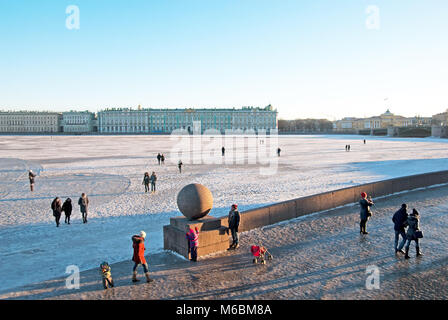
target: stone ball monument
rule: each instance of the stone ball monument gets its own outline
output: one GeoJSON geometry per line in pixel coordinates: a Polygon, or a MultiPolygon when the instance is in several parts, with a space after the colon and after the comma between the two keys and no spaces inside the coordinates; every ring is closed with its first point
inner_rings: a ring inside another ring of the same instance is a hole
{"type": "Polygon", "coordinates": [[[213,198],[212,194],[208,188],[200,184],[194,183],[186,186],[181,189],[177,196],[177,204],[179,209],[184,216],[190,220],[196,220],[201,218],[205,216],[209,213],[212,208],[213,204],[213,198]]]}

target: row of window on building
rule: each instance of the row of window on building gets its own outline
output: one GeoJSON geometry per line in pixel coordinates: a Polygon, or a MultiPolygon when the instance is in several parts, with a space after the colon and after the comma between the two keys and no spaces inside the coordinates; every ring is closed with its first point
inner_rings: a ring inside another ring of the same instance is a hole
{"type": "Polygon", "coordinates": [[[43,133],[47,132],[88,133],[92,132],[107,133],[164,133],[168,134],[178,129],[182,129],[192,132],[194,123],[200,123],[201,133],[210,129],[214,129],[224,133],[227,130],[266,130],[277,129],[277,111],[270,105],[264,108],[254,107],[244,107],[240,109],[143,109],[139,106],[138,110],[118,108],[111,108],[102,110],[97,113],[87,111],[53,112],[12,111],[0,112],[0,133],[33,133],[38,132],[43,133]]]}
{"type": "Polygon", "coordinates": [[[369,129],[384,129],[390,127],[411,127],[422,126],[429,127],[434,124],[437,125],[447,125],[448,116],[448,112],[438,114],[431,117],[406,117],[394,114],[387,110],[386,112],[378,116],[366,118],[351,118],[349,117],[334,121],[333,126],[334,131],[358,130],[369,129]]]}

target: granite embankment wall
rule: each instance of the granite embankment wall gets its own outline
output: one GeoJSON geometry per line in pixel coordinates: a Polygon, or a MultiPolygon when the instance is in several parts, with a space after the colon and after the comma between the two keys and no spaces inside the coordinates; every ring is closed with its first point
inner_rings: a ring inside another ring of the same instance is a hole
{"type": "MultiPolygon", "coordinates": [[[[241,232],[287,220],[309,214],[334,208],[349,204],[357,203],[360,199],[361,192],[365,192],[373,198],[389,195],[399,192],[440,184],[448,183],[448,171],[434,172],[391,179],[336,190],[286,201],[263,207],[241,212],[241,218],[239,230],[241,232]]],[[[219,217],[222,226],[227,226],[227,216],[219,217]]]]}

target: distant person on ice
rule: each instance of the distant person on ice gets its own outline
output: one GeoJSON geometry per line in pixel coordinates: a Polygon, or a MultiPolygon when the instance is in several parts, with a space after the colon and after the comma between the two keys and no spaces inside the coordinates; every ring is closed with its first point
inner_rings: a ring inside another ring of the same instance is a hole
{"type": "Polygon", "coordinates": [[[164,165],[165,157],[163,153],[161,156],[161,160],[163,166],[164,165]]]}
{"type": "Polygon", "coordinates": [[[191,257],[190,260],[196,262],[197,260],[197,251],[199,243],[198,238],[199,232],[196,226],[195,230],[191,229],[187,224],[186,229],[186,239],[188,240],[188,244],[189,252],[191,257]]]}
{"type": "Polygon", "coordinates": [[[141,264],[143,267],[147,283],[154,281],[150,279],[148,265],[144,256],[145,248],[144,242],[146,237],[146,233],[144,231],[140,231],[139,235],[132,236],[133,248],[133,256],[132,261],[134,261],[133,274],[132,278],[132,282],[136,282],[140,280],[137,279],[137,267],[141,264]]]}
{"type": "Polygon", "coordinates": [[[59,227],[59,223],[62,211],[62,202],[60,198],[58,197],[56,197],[53,201],[51,205],[51,208],[53,212],[53,213],[54,218],[55,216],[56,226],[59,227]]]}
{"type": "Polygon", "coordinates": [[[178,165],[179,173],[182,173],[182,166],[183,164],[181,160],[179,160],[178,165]]]}
{"type": "Polygon", "coordinates": [[[31,170],[29,170],[29,174],[28,174],[30,185],[30,191],[32,192],[34,191],[34,187],[36,174],[31,170]]]}
{"type": "Polygon", "coordinates": [[[405,252],[402,250],[405,244],[406,240],[406,233],[405,228],[407,225],[408,214],[407,211],[407,206],[406,204],[402,204],[400,209],[394,214],[392,220],[394,224],[395,236],[395,243],[394,247],[395,249],[395,253],[399,252],[404,254],[405,252]],[[402,241],[398,247],[399,238],[400,234],[402,238],[402,241]]]}
{"type": "Polygon", "coordinates": [[[62,211],[64,211],[65,215],[65,223],[70,224],[70,218],[72,211],[72,206],[71,199],[69,198],[67,198],[64,202],[62,206],[62,211]]]}
{"type": "Polygon", "coordinates": [[[156,185],[157,177],[155,173],[156,172],[152,172],[152,173],[149,179],[151,184],[151,192],[154,193],[156,192],[156,185]]]}
{"type": "Polygon", "coordinates": [[[225,149],[223,146],[221,150],[222,150],[222,156],[226,155],[225,154],[225,149]]]}
{"type": "Polygon", "coordinates": [[[416,256],[418,257],[423,255],[424,254],[420,251],[419,242],[419,238],[423,238],[423,234],[421,230],[420,231],[419,220],[420,216],[417,210],[413,208],[413,211],[409,216],[407,220],[408,228],[406,236],[407,236],[407,241],[405,249],[405,258],[408,259],[410,258],[409,253],[409,249],[411,241],[415,241],[416,247],[416,256]]]}
{"type": "Polygon", "coordinates": [[[228,228],[230,229],[232,237],[232,243],[228,249],[229,250],[233,249],[237,249],[239,246],[239,242],[238,229],[240,222],[240,214],[238,210],[237,204],[233,204],[229,213],[228,218],[228,228]]]}
{"type": "Polygon", "coordinates": [[[281,149],[279,148],[278,147],[277,152],[278,157],[280,157],[281,149]]]}
{"type": "Polygon", "coordinates": [[[367,195],[364,191],[361,194],[361,199],[359,203],[361,207],[360,214],[360,233],[363,234],[369,234],[366,230],[366,226],[367,222],[372,215],[370,207],[374,205],[374,204],[371,199],[367,199],[367,195]]]}
{"type": "Polygon", "coordinates": [[[89,202],[87,195],[84,193],[82,193],[82,194],[78,201],[78,205],[80,206],[80,210],[82,214],[83,223],[87,223],[87,218],[89,202]]]}
{"type": "Polygon", "coordinates": [[[159,152],[157,156],[158,163],[160,166],[161,162],[161,155],[159,152]]]}
{"type": "Polygon", "coordinates": [[[145,188],[145,193],[149,192],[149,188],[150,180],[149,172],[145,172],[144,174],[144,178],[143,179],[142,184],[144,184],[145,188]]]}

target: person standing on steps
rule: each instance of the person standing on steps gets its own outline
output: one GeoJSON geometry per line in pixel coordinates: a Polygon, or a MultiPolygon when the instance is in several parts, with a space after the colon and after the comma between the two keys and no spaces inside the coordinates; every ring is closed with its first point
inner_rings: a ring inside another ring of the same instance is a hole
{"type": "Polygon", "coordinates": [[[70,218],[72,210],[72,206],[71,199],[69,198],[67,198],[62,206],[62,211],[64,211],[65,215],[65,223],[70,224],[70,218]]]}
{"type": "Polygon", "coordinates": [[[62,211],[62,202],[60,198],[58,197],[56,197],[53,201],[51,205],[51,208],[53,212],[53,216],[55,217],[56,225],[58,228],[60,223],[59,223],[62,211]]]}
{"type": "Polygon", "coordinates": [[[82,194],[78,201],[78,205],[80,206],[80,210],[82,214],[83,223],[87,223],[87,219],[89,202],[87,195],[84,193],[82,193],[82,194]]]}
{"type": "Polygon", "coordinates": [[[140,280],[137,279],[137,267],[141,264],[143,267],[147,283],[154,281],[150,278],[149,273],[148,265],[144,256],[145,248],[144,242],[146,237],[146,233],[144,231],[140,231],[139,235],[132,236],[133,248],[133,256],[132,261],[134,261],[133,273],[132,278],[132,282],[136,282],[140,280]]]}
{"type": "Polygon", "coordinates": [[[178,165],[179,173],[182,173],[182,166],[183,164],[181,160],[179,160],[178,165]]]}
{"type": "Polygon", "coordinates": [[[30,191],[32,192],[34,191],[34,187],[36,174],[30,169],[28,174],[30,185],[30,191]]]}
{"type": "Polygon", "coordinates": [[[405,244],[406,240],[406,233],[405,228],[407,225],[407,220],[408,216],[407,211],[407,206],[406,204],[402,204],[400,209],[394,214],[392,220],[394,224],[395,236],[395,243],[394,247],[395,249],[395,253],[399,252],[404,254],[405,252],[402,250],[405,244]],[[400,234],[402,238],[402,241],[398,247],[399,238],[400,234]]]}
{"type": "Polygon", "coordinates": [[[419,222],[420,216],[417,210],[414,208],[412,212],[409,216],[407,220],[408,228],[406,236],[407,237],[407,241],[405,249],[405,258],[408,259],[410,258],[409,253],[409,249],[411,241],[415,241],[416,247],[416,256],[418,257],[423,255],[424,254],[420,251],[419,240],[419,239],[423,237],[423,233],[420,229],[419,222]]]}
{"type": "Polygon", "coordinates": [[[231,209],[229,212],[228,219],[228,228],[230,229],[232,237],[232,243],[228,249],[229,250],[233,249],[237,249],[239,246],[239,242],[238,229],[240,222],[240,213],[239,213],[237,204],[232,204],[231,209]]]}
{"type": "Polygon", "coordinates": [[[156,172],[152,172],[152,173],[149,179],[151,184],[151,193],[155,193],[156,191],[156,185],[157,177],[155,173],[156,172]]]}
{"type": "Polygon", "coordinates": [[[367,222],[372,215],[370,207],[374,205],[370,197],[367,200],[367,195],[364,191],[361,194],[361,199],[359,203],[361,207],[360,214],[360,233],[363,234],[369,234],[366,230],[366,226],[367,222]]]}
{"type": "Polygon", "coordinates": [[[142,184],[144,184],[145,188],[145,193],[149,192],[149,188],[150,180],[149,172],[145,172],[144,174],[144,178],[143,179],[142,184]]]}
{"type": "Polygon", "coordinates": [[[186,238],[188,241],[188,245],[190,256],[190,260],[196,262],[197,260],[197,252],[199,243],[198,238],[199,236],[199,232],[197,227],[195,227],[195,231],[187,225],[186,228],[186,238]]]}

